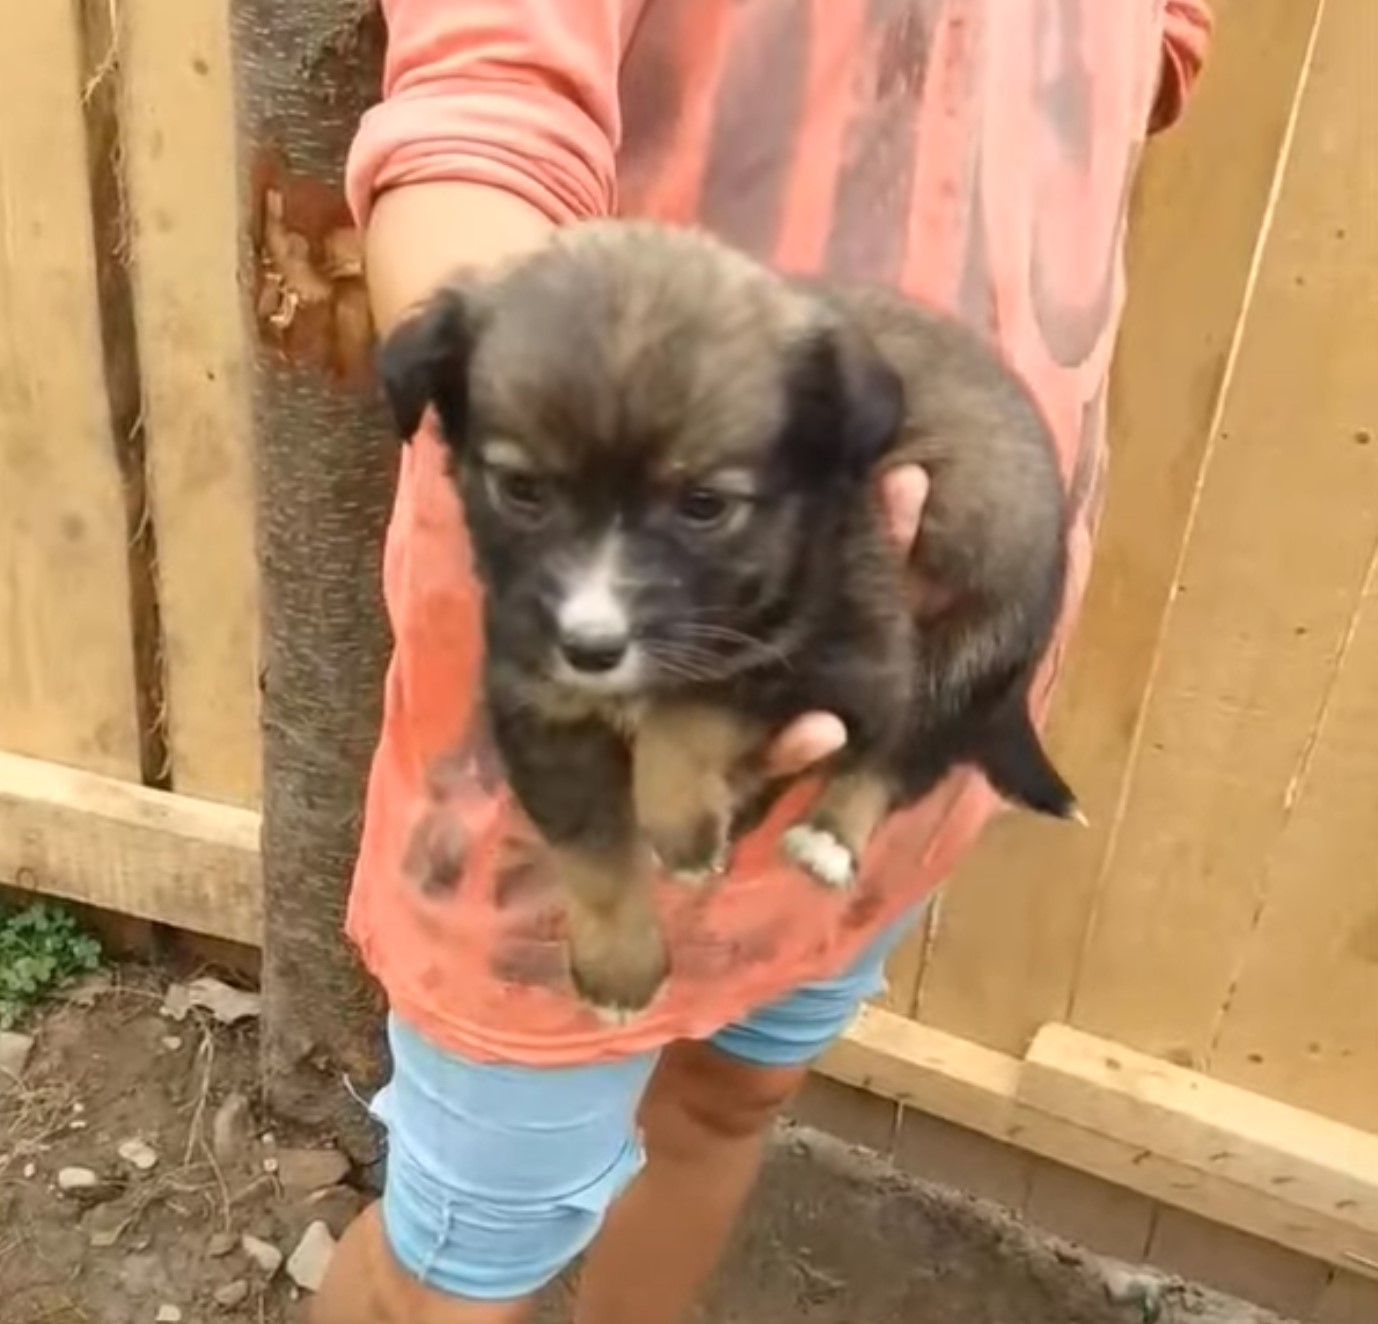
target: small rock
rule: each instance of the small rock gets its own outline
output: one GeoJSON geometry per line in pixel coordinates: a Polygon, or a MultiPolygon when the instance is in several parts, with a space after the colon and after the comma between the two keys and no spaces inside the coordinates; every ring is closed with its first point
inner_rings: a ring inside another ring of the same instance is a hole
{"type": "Polygon", "coordinates": [[[249,1100],[242,1094],[234,1091],[224,1099],[217,1110],[212,1123],[212,1148],[218,1162],[223,1165],[230,1165],[239,1157],[248,1141],[252,1131],[249,1100]]]}
{"type": "Polygon", "coordinates": [[[83,1102],[79,1101],[74,1101],[72,1105],[72,1112],[76,1115],[82,1115],[85,1111],[85,1106],[83,1102]]]}
{"type": "Polygon", "coordinates": [[[212,1258],[222,1258],[232,1252],[240,1243],[239,1238],[230,1232],[221,1231],[212,1235],[207,1244],[207,1254],[212,1258]]]}
{"type": "Polygon", "coordinates": [[[213,1294],[213,1298],[217,1305],[225,1309],[232,1309],[242,1304],[247,1298],[250,1290],[248,1282],[242,1279],[237,1279],[217,1289],[213,1294]]]}
{"type": "Polygon", "coordinates": [[[274,1133],[270,1131],[265,1131],[260,1138],[262,1144],[266,1147],[272,1147],[276,1145],[276,1138],[274,1133]]]}
{"type": "Polygon", "coordinates": [[[181,1036],[169,1035],[162,1038],[160,1042],[163,1048],[169,1052],[175,1052],[181,1049],[183,1042],[181,1036]]]}
{"type": "Polygon", "coordinates": [[[183,1314],[180,1308],[172,1304],[163,1304],[158,1309],[155,1319],[157,1324],[180,1324],[183,1319],[183,1314]]]}
{"type": "Polygon", "coordinates": [[[184,1021],[191,1008],[191,1001],[187,986],[180,984],[171,984],[168,989],[159,1013],[176,1022],[184,1021]]]}
{"type": "Polygon", "coordinates": [[[349,1160],[336,1149],[281,1149],[277,1151],[278,1173],[283,1186],[289,1193],[306,1194],[337,1185],[349,1173],[349,1160]]]}
{"type": "Polygon", "coordinates": [[[23,1178],[30,1180],[34,1178],[37,1172],[37,1168],[36,1164],[32,1162],[27,1162],[22,1171],[23,1178]]]}
{"type": "Polygon", "coordinates": [[[88,1124],[86,1120],[81,1118],[74,1118],[68,1122],[68,1130],[78,1132],[87,1129],[88,1124]]]}
{"type": "Polygon", "coordinates": [[[308,1225],[297,1247],[287,1262],[287,1272],[294,1282],[302,1288],[313,1293],[320,1290],[336,1246],[335,1240],[324,1222],[317,1221],[308,1225]]]}
{"type": "Polygon", "coordinates": [[[284,1257],[282,1252],[275,1246],[268,1242],[245,1233],[239,1242],[247,1257],[266,1275],[272,1277],[282,1265],[284,1257]]]}
{"type": "Polygon", "coordinates": [[[324,1221],[338,1239],[362,1211],[366,1203],[366,1197],[352,1187],[340,1184],[316,1191],[302,1201],[302,1207],[310,1212],[310,1217],[324,1221]]]}
{"type": "Polygon", "coordinates": [[[22,1076],[34,1046],[34,1039],[30,1036],[8,1031],[0,1031],[0,1090],[18,1081],[22,1076]]]}
{"type": "Polygon", "coordinates": [[[90,1246],[97,1249],[108,1249],[119,1243],[127,1229],[136,1219],[140,1210],[138,1195],[125,1199],[120,1199],[111,1203],[100,1204],[90,1209],[83,1222],[90,1246]]]}
{"type": "Polygon", "coordinates": [[[136,1137],[121,1143],[117,1151],[120,1158],[139,1171],[148,1172],[158,1164],[158,1155],[146,1142],[136,1137]]]}
{"type": "Polygon", "coordinates": [[[1156,1319],[1161,1308],[1166,1282],[1163,1276],[1150,1270],[1138,1269],[1108,1263],[1103,1271],[1106,1294],[1111,1301],[1118,1304],[1136,1304],[1140,1306],[1146,1319],[1156,1319]]]}
{"type": "Polygon", "coordinates": [[[261,1000],[258,994],[236,989],[217,979],[204,977],[185,985],[175,983],[169,987],[161,1009],[163,1015],[176,1021],[183,1021],[191,1008],[199,1008],[210,1012],[214,1019],[223,1024],[233,1024],[245,1019],[255,1018],[260,1014],[261,1000]]]}
{"type": "Polygon", "coordinates": [[[274,1157],[267,1157],[262,1160],[262,1168],[265,1173],[269,1175],[277,1175],[279,1168],[279,1161],[274,1157]]]}
{"type": "Polygon", "coordinates": [[[103,1224],[95,1226],[91,1229],[88,1239],[92,1248],[99,1249],[107,1249],[117,1245],[125,1224],[125,1220],[122,1216],[118,1221],[108,1225],[103,1224]]]}
{"type": "Polygon", "coordinates": [[[66,1167],[57,1172],[56,1183],[59,1191],[87,1207],[111,1201],[119,1197],[125,1189],[123,1180],[103,1177],[86,1167],[66,1167]]]}
{"type": "Polygon", "coordinates": [[[99,1175],[90,1169],[81,1167],[66,1167],[59,1170],[56,1180],[59,1190],[66,1192],[90,1191],[100,1187],[99,1175]]]}

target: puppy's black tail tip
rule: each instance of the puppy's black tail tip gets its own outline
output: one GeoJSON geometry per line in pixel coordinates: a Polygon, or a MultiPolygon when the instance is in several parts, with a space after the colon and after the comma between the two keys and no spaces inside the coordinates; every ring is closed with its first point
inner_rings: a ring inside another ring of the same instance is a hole
{"type": "Polygon", "coordinates": [[[976,760],[996,791],[1011,801],[1039,814],[1086,826],[1090,824],[1071,789],[1056,768],[1045,750],[1028,714],[1025,703],[1007,705],[987,729],[976,760]]]}

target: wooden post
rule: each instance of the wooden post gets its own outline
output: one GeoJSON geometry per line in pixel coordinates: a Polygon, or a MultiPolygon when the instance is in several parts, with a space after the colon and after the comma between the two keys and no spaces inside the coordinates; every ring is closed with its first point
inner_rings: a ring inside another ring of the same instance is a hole
{"type": "Polygon", "coordinates": [[[242,232],[241,273],[255,349],[252,367],[255,427],[257,540],[262,577],[263,675],[264,1068],[268,1103],[289,1118],[332,1129],[360,1157],[370,1132],[350,1087],[366,1090],[376,1083],[381,1055],[380,1002],[342,938],[342,917],[356,849],[365,779],[377,732],[388,643],[380,597],[382,537],[394,487],[396,455],[370,386],[371,336],[358,243],[341,192],[343,164],[360,116],[376,95],[383,28],[373,5],[354,0],[238,0],[230,9],[236,68],[242,232]]]}

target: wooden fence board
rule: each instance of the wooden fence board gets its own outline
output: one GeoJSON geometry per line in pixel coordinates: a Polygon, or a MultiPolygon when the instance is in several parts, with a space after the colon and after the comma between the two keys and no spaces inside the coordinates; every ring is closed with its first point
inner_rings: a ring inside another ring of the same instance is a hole
{"type": "Polygon", "coordinates": [[[227,7],[223,2],[168,5],[161,0],[125,0],[121,7],[122,114],[149,475],[158,551],[156,568],[164,646],[168,705],[166,731],[172,786],[183,793],[255,805],[259,793],[257,576],[253,539],[252,444],[245,321],[237,278],[236,147],[227,7]]]}
{"type": "Polygon", "coordinates": [[[991,832],[945,897],[917,999],[923,1020],[1005,1051],[1021,1053],[1038,1024],[1066,1016],[1095,888],[1126,771],[1155,648],[1260,228],[1318,0],[1256,0],[1222,6],[1214,51],[1185,123],[1148,150],[1128,242],[1129,300],[1111,393],[1111,474],[1105,515],[1084,612],[1054,711],[1051,742],[1088,808],[1093,828],[1079,833],[1028,820],[1004,822],[991,832]]]}
{"type": "MultiPolygon", "coordinates": [[[[1260,919],[1237,966],[1239,977],[1210,1059],[1212,1073],[1378,1132],[1378,827],[1378,87],[1373,80],[1373,57],[1378,48],[1378,10],[1364,0],[1331,0],[1332,14],[1317,54],[1314,88],[1302,128],[1312,148],[1293,166],[1292,208],[1278,218],[1277,255],[1285,270],[1304,275],[1308,304],[1291,331],[1315,349],[1296,357],[1290,375],[1298,399],[1294,443],[1306,454],[1344,453],[1359,461],[1355,487],[1333,515],[1367,536],[1365,576],[1358,593],[1344,604],[1348,618],[1331,654],[1309,748],[1283,794],[1282,828],[1261,872],[1265,898],[1260,919]]],[[[1323,527],[1313,531],[1312,542],[1328,537],[1323,527]]]]}
{"type": "Polygon", "coordinates": [[[1278,840],[1263,869],[1268,895],[1209,1062],[1212,1074],[1378,1132],[1378,891],[1374,862],[1378,857],[1378,599],[1371,584],[1354,639],[1340,665],[1319,739],[1278,840]]]}
{"type": "Polygon", "coordinates": [[[1149,1197],[1369,1277],[1378,1277],[1378,1234],[1365,1212],[1378,1207],[1378,1172],[1372,1158],[1377,1139],[1141,1055],[1121,1045],[1091,1045],[1088,1037],[1063,1025],[1043,1028],[1026,1059],[991,1050],[869,1006],[819,1064],[825,1074],[1149,1197]],[[1160,1084],[1141,1099],[1135,1085],[1147,1075],[1160,1084]],[[1305,1201],[1294,1198],[1292,1177],[1302,1180],[1305,1201]],[[1097,1062],[1108,1056],[1122,1063],[1123,1073],[1097,1062]],[[1349,1147],[1355,1156],[1352,1166],[1335,1160],[1349,1147]],[[1320,1208],[1328,1181],[1333,1194],[1330,1208],[1320,1208]]]}
{"type": "Polygon", "coordinates": [[[46,762],[0,753],[0,883],[81,902],[243,944],[262,944],[262,885],[258,846],[260,823],[255,811],[180,796],[46,762]]]}
{"type": "MultiPolygon", "coordinates": [[[[1317,726],[1334,687],[1337,657],[1348,637],[1378,535],[1378,451],[1354,442],[1363,407],[1372,405],[1375,356],[1372,261],[1378,252],[1370,238],[1338,239],[1347,225],[1373,232],[1365,186],[1373,180],[1373,128],[1354,103],[1355,89],[1369,78],[1363,41],[1369,0],[1328,0],[1315,69],[1301,106],[1295,148],[1278,200],[1276,215],[1170,621],[1126,812],[1102,892],[1073,1010],[1075,1023],[1099,1034],[1202,1069],[1269,890],[1269,864],[1290,818],[1290,788],[1312,759],[1317,726]]],[[[1347,887],[1345,880],[1306,879],[1313,887],[1347,887]]]]}
{"type": "Polygon", "coordinates": [[[81,45],[75,5],[40,4],[9,16],[0,45],[0,84],[6,103],[0,118],[0,509],[0,746],[136,780],[140,766],[127,553],[128,522],[105,388],[81,83],[81,45]]]}

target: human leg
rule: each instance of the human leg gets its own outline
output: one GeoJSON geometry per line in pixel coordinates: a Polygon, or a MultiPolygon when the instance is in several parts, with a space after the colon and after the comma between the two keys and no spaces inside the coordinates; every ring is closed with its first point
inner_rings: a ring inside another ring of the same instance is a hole
{"type": "Polygon", "coordinates": [[[576,1258],[593,1239],[608,1207],[641,1164],[635,1115],[655,1059],[650,1055],[586,1068],[538,1069],[474,1063],[442,1050],[395,1020],[389,1026],[394,1075],[373,1106],[389,1130],[389,1148],[384,1198],[353,1225],[339,1247],[313,1313],[313,1324],[518,1324],[526,1316],[530,1296],[576,1258]]]}
{"type": "Polygon", "coordinates": [[[758,1173],[770,1126],[807,1076],[810,1064],[844,1031],[863,1001],[881,991],[888,954],[917,920],[917,912],[885,931],[843,976],[806,986],[721,1032],[711,1042],[674,1044],[663,1053],[640,1109],[647,1164],[612,1210],[588,1257],[580,1288],[576,1324],[677,1324],[685,1318],[720,1257],[758,1173]]]}

